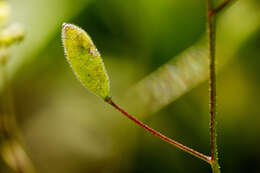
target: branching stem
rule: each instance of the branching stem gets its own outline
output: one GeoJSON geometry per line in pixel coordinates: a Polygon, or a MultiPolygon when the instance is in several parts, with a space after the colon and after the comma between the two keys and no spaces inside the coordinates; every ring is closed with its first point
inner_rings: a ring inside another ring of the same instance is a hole
{"type": "Polygon", "coordinates": [[[105,101],[116,109],[139,126],[156,136],[181,150],[186,152],[200,159],[205,161],[210,164],[212,169],[212,173],[221,173],[219,164],[218,160],[217,143],[216,138],[217,140],[216,129],[216,90],[216,50],[216,14],[219,12],[231,3],[236,0],[226,0],[221,4],[215,8],[213,5],[213,0],[207,0],[207,16],[208,20],[207,25],[208,34],[209,52],[209,87],[210,117],[210,149],[211,155],[210,157],[203,154],[180,143],[168,137],[153,129],[125,111],[123,109],[113,102],[111,98],[104,99],[105,101]]]}
{"type": "Polygon", "coordinates": [[[208,21],[207,26],[208,32],[209,54],[209,97],[210,109],[209,107],[210,115],[210,139],[211,159],[211,163],[212,173],[219,173],[221,172],[218,160],[217,142],[216,121],[216,101],[217,103],[216,96],[217,91],[216,86],[216,13],[220,11],[229,4],[232,0],[227,0],[222,3],[222,4],[215,8],[213,5],[213,0],[207,0],[207,13],[208,21]]]}
{"type": "Polygon", "coordinates": [[[232,3],[236,1],[237,0],[225,0],[225,1],[215,8],[214,8],[213,12],[214,10],[214,14],[216,14],[221,11],[226,7],[230,5],[232,3]]]}

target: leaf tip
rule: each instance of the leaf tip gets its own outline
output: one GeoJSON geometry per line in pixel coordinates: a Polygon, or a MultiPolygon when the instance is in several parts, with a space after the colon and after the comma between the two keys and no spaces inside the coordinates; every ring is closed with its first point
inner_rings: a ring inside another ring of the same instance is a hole
{"type": "Polygon", "coordinates": [[[62,25],[62,39],[64,40],[66,36],[68,33],[67,33],[73,26],[74,25],[70,24],[64,22],[62,25]]]}

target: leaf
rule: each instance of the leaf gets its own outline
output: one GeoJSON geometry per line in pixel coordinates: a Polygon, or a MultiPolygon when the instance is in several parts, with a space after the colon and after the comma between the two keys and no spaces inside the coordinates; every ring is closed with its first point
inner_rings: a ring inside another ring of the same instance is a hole
{"type": "Polygon", "coordinates": [[[69,24],[64,23],[63,25],[62,38],[66,57],[72,68],[76,76],[85,87],[97,95],[105,99],[109,98],[109,79],[107,74],[101,57],[99,53],[91,39],[85,31],[75,25],[69,24]]]}

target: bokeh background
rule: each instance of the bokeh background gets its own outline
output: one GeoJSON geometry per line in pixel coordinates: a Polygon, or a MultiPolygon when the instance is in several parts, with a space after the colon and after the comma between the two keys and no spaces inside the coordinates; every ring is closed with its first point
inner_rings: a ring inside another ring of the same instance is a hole
{"type": "MultiPolygon", "coordinates": [[[[63,22],[76,24],[86,30],[92,38],[103,57],[111,82],[111,90],[115,101],[154,128],[175,139],[204,153],[209,154],[208,104],[207,57],[205,35],[206,16],[205,1],[187,0],[10,0],[12,15],[11,21],[22,24],[26,32],[25,40],[20,44],[12,48],[12,57],[8,68],[13,87],[16,115],[23,139],[25,148],[39,173],[142,173],[146,172],[155,173],[173,172],[180,173],[210,172],[209,165],[163,142],[139,128],[101,100],[84,89],[74,76],[64,57],[61,39],[61,26],[63,22]]],[[[218,69],[218,138],[220,161],[223,172],[256,173],[260,171],[260,139],[259,126],[260,120],[259,101],[260,73],[259,68],[260,60],[260,0],[240,0],[232,6],[218,15],[217,47],[218,69]]],[[[10,172],[1,161],[1,172],[10,172]]]]}

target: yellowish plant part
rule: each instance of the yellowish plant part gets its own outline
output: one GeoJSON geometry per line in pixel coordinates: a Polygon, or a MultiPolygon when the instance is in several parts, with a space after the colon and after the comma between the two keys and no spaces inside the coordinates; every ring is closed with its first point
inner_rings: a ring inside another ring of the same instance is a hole
{"type": "Polygon", "coordinates": [[[4,1],[0,0],[0,22],[2,22],[8,19],[10,15],[10,7],[8,2],[6,1],[4,1]]]}
{"type": "Polygon", "coordinates": [[[109,78],[106,71],[103,61],[100,54],[96,48],[93,42],[88,34],[82,29],[74,25],[64,23],[62,31],[62,39],[66,57],[72,68],[76,76],[84,86],[92,92],[99,96],[105,100],[109,98],[109,92],[110,88],[109,83],[109,78]]]}

